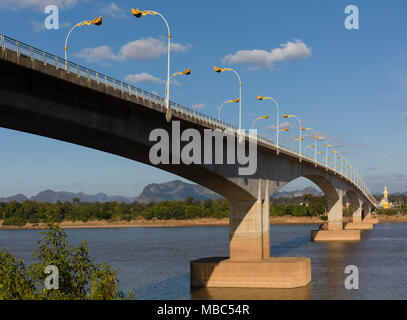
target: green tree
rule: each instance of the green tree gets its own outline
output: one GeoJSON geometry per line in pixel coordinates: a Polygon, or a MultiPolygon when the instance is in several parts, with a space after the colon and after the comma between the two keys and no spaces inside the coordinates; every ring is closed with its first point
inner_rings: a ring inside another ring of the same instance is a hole
{"type": "MultiPolygon", "coordinates": [[[[36,260],[27,270],[22,260],[17,261],[14,257],[3,249],[0,250],[0,299],[48,299],[67,300],[102,299],[106,300],[126,298],[124,294],[118,290],[117,271],[113,270],[106,264],[96,264],[89,256],[89,249],[84,241],[77,247],[70,246],[65,233],[57,224],[50,223],[47,230],[41,233],[42,237],[38,242],[38,246],[33,255],[36,260]],[[45,268],[50,265],[58,266],[59,276],[59,289],[46,289],[43,284],[48,275],[44,273],[45,268]]],[[[129,297],[135,297],[132,292],[129,297]]]]}

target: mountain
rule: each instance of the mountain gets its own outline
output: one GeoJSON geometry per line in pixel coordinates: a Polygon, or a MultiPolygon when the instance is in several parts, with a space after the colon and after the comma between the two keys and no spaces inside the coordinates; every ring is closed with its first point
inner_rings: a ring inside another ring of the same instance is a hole
{"type": "Polygon", "coordinates": [[[287,191],[277,192],[274,194],[273,194],[271,198],[274,199],[283,198],[287,198],[300,197],[306,194],[311,194],[314,196],[319,196],[323,195],[323,192],[320,192],[315,189],[316,188],[309,186],[311,187],[307,187],[301,190],[291,191],[287,191]]]}
{"type": "MultiPolygon", "coordinates": [[[[98,202],[102,203],[116,201],[118,202],[129,203],[136,201],[140,203],[159,202],[169,200],[176,200],[180,201],[184,200],[188,197],[192,197],[199,200],[216,199],[221,198],[220,195],[206,188],[196,184],[186,183],[178,180],[158,184],[154,183],[146,186],[138,197],[109,196],[104,193],[98,193],[93,195],[89,195],[82,192],[76,193],[61,191],[46,190],[40,192],[36,195],[29,198],[22,194],[18,194],[13,196],[0,198],[0,202],[9,202],[14,201],[21,202],[25,200],[30,200],[34,201],[56,203],[57,201],[64,202],[72,202],[72,198],[79,198],[80,201],[89,203],[98,202]]],[[[315,196],[319,196],[323,194],[312,187],[308,187],[302,190],[292,191],[284,191],[276,193],[271,197],[275,199],[282,198],[286,198],[299,197],[305,194],[311,194],[315,196]]]]}
{"type": "Polygon", "coordinates": [[[0,197],[0,202],[10,202],[14,201],[18,202],[22,202],[29,199],[24,195],[22,194],[18,194],[13,196],[7,197],[0,197]]]}
{"type": "Polygon", "coordinates": [[[63,202],[67,201],[71,203],[73,198],[78,198],[82,202],[102,202],[100,203],[116,201],[120,202],[126,202],[126,203],[135,201],[135,198],[118,196],[109,196],[103,193],[99,193],[92,195],[88,195],[82,192],[77,193],[73,193],[64,191],[56,192],[52,190],[45,190],[30,198],[31,201],[47,202],[54,203],[58,201],[63,202]]]}
{"type": "Polygon", "coordinates": [[[195,199],[203,200],[212,199],[217,199],[221,197],[221,196],[214,192],[206,188],[199,185],[193,184],[185,183],[179,180],[158,184],[150,184],[145,187],[142,192],[137,199],[137,202],[142,203],[148,203],[152,201],[157,202],[168,200],[183,200],[188,197],[192,197],[195,199]]]}

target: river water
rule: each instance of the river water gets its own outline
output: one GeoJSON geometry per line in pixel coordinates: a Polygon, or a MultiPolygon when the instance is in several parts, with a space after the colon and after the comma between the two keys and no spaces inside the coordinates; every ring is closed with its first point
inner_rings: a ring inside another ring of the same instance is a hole
{"type": "MultiPolygon", "coordinates": [[[[204,227],[93,229],[66,229],[70,243],[76,245],[83,240],[87,240],[91,257],[97,262],[105,261],[118,270],[119,288],[125,292],[134,289],[137,299],[318,299],[407,299],[407,223],[376,224],[373,230],[362,231],[361,241],[348,243],[342,242],[330,243],[310,242],[310,232],[318,226],[300,225],[271,225],[271,256],[303,256],[311,258],[312,268],[312,283],[306,287],[294,289],[202,289],[191,291],[189,283],[189,261],[199,258],[228,255],[228,227],[204,227]],[[348,265],[356,265],[359,271],[359,289],[347,290],[344,285],[345,279],[348,275],[343,272],[348,265]]],[[[28,264],[32,262],[32,255],[39,237],[39,230],[0,230],[0,245],[28,264]]]]}

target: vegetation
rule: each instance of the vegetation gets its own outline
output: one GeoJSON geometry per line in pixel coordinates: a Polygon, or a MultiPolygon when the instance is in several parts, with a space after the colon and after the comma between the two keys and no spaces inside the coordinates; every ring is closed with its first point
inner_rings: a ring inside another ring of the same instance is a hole
{"type": "MultiPolygon", "coordinates": [[[[162,220],[175,219],[180,220],[189,219],[204,218],[202,217],[220,219],[229,217],[228,201],[224,199],[199,201],[190,197],[182,201],[166,201],[158,203],[141,204],[136,202],[130,203],[106,202],[108,203],[82,203],[76,198],[71,202],[43,203],[28,200],[21,203],[15,201],[8,203],[0,203],[0,220],[3,220],[3,226],[24,226],[27,222],[35,224],[42,222],[47,222],[49,218],[55,223],[59,223],[65,220],[74,221],[105,220],[110,222],[115,221],[129,221],[139,219],[145,219],[150,220],[155,219],[162,220]]],[[[290,215],[294,216],[318,216],[322,214],[326,211],[326,201],[325,197],[316,197],[308,193],[302,197],[287,199],[273,199],[269,215],[274,216],[290,215]]]]}
{"type": "MultiPolygon", "coordinates": [[[[55,224],[50,223],[47,230],[41,233],[42,237],[38,242],[38,246],[33,255],[35,262],[26,268],[23,260],[18,260],[4,249],[0,249],[0,300],[50,300],[83,300],[87,299],[96,300],[108,300],[125,298],[125,295],[117,289],[118,281],[116,277],[117,272],[113,270],[106,264],[97,264],[89,258],[89,250],[85,241],[77,247],[73,247],[68,244],[67,237],[64,231],[55,224]],[[57,266],[59,275],[59,289],[46,289],[44,283],[48,275],[44,271],[48,265],[57,266]]],[[[133,298],[134,294],[130,293],[126,298],[133,298]]]]}
{"type": "Polygon", "coordinates": [[[323,214],[326,210],[326,200],[325,196],[321,197],[316,197],[311,194],[307,194],[302,197],[291,198],[273,199],[273,204],[270,209],[270,216],[281,216],[285,215],[300,216],[319,216],[323,214]]]}

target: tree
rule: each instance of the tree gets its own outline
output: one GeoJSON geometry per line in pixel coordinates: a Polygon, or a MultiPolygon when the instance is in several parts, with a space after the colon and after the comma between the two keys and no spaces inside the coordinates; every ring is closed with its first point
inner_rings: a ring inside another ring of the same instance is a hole
{"type": "MultiPolygon", "coordinates": [[[[118,290],[117,271],[113,270],[106,264],[96,264],[89,256],[89,249],[84,241],[77,247],[69,246],[65,232],[56,224],[50,223],[47,230],[41,233],[43,237],[38,242],[38,246],[33,255],[36,260],[27,270],[22,260],[17,261],[13,256],[1,248],[0,253],[0,299],[56,299],[60,300],[113,299],[125,298],[124,294],[118,290]],[[44,289],[44,281],[48,275],[44,271],[49,264],[58,267],[59,279],[59,289],[44,289]]],[[[135,297],[132,292],[129,297],[135,297]]]]}

